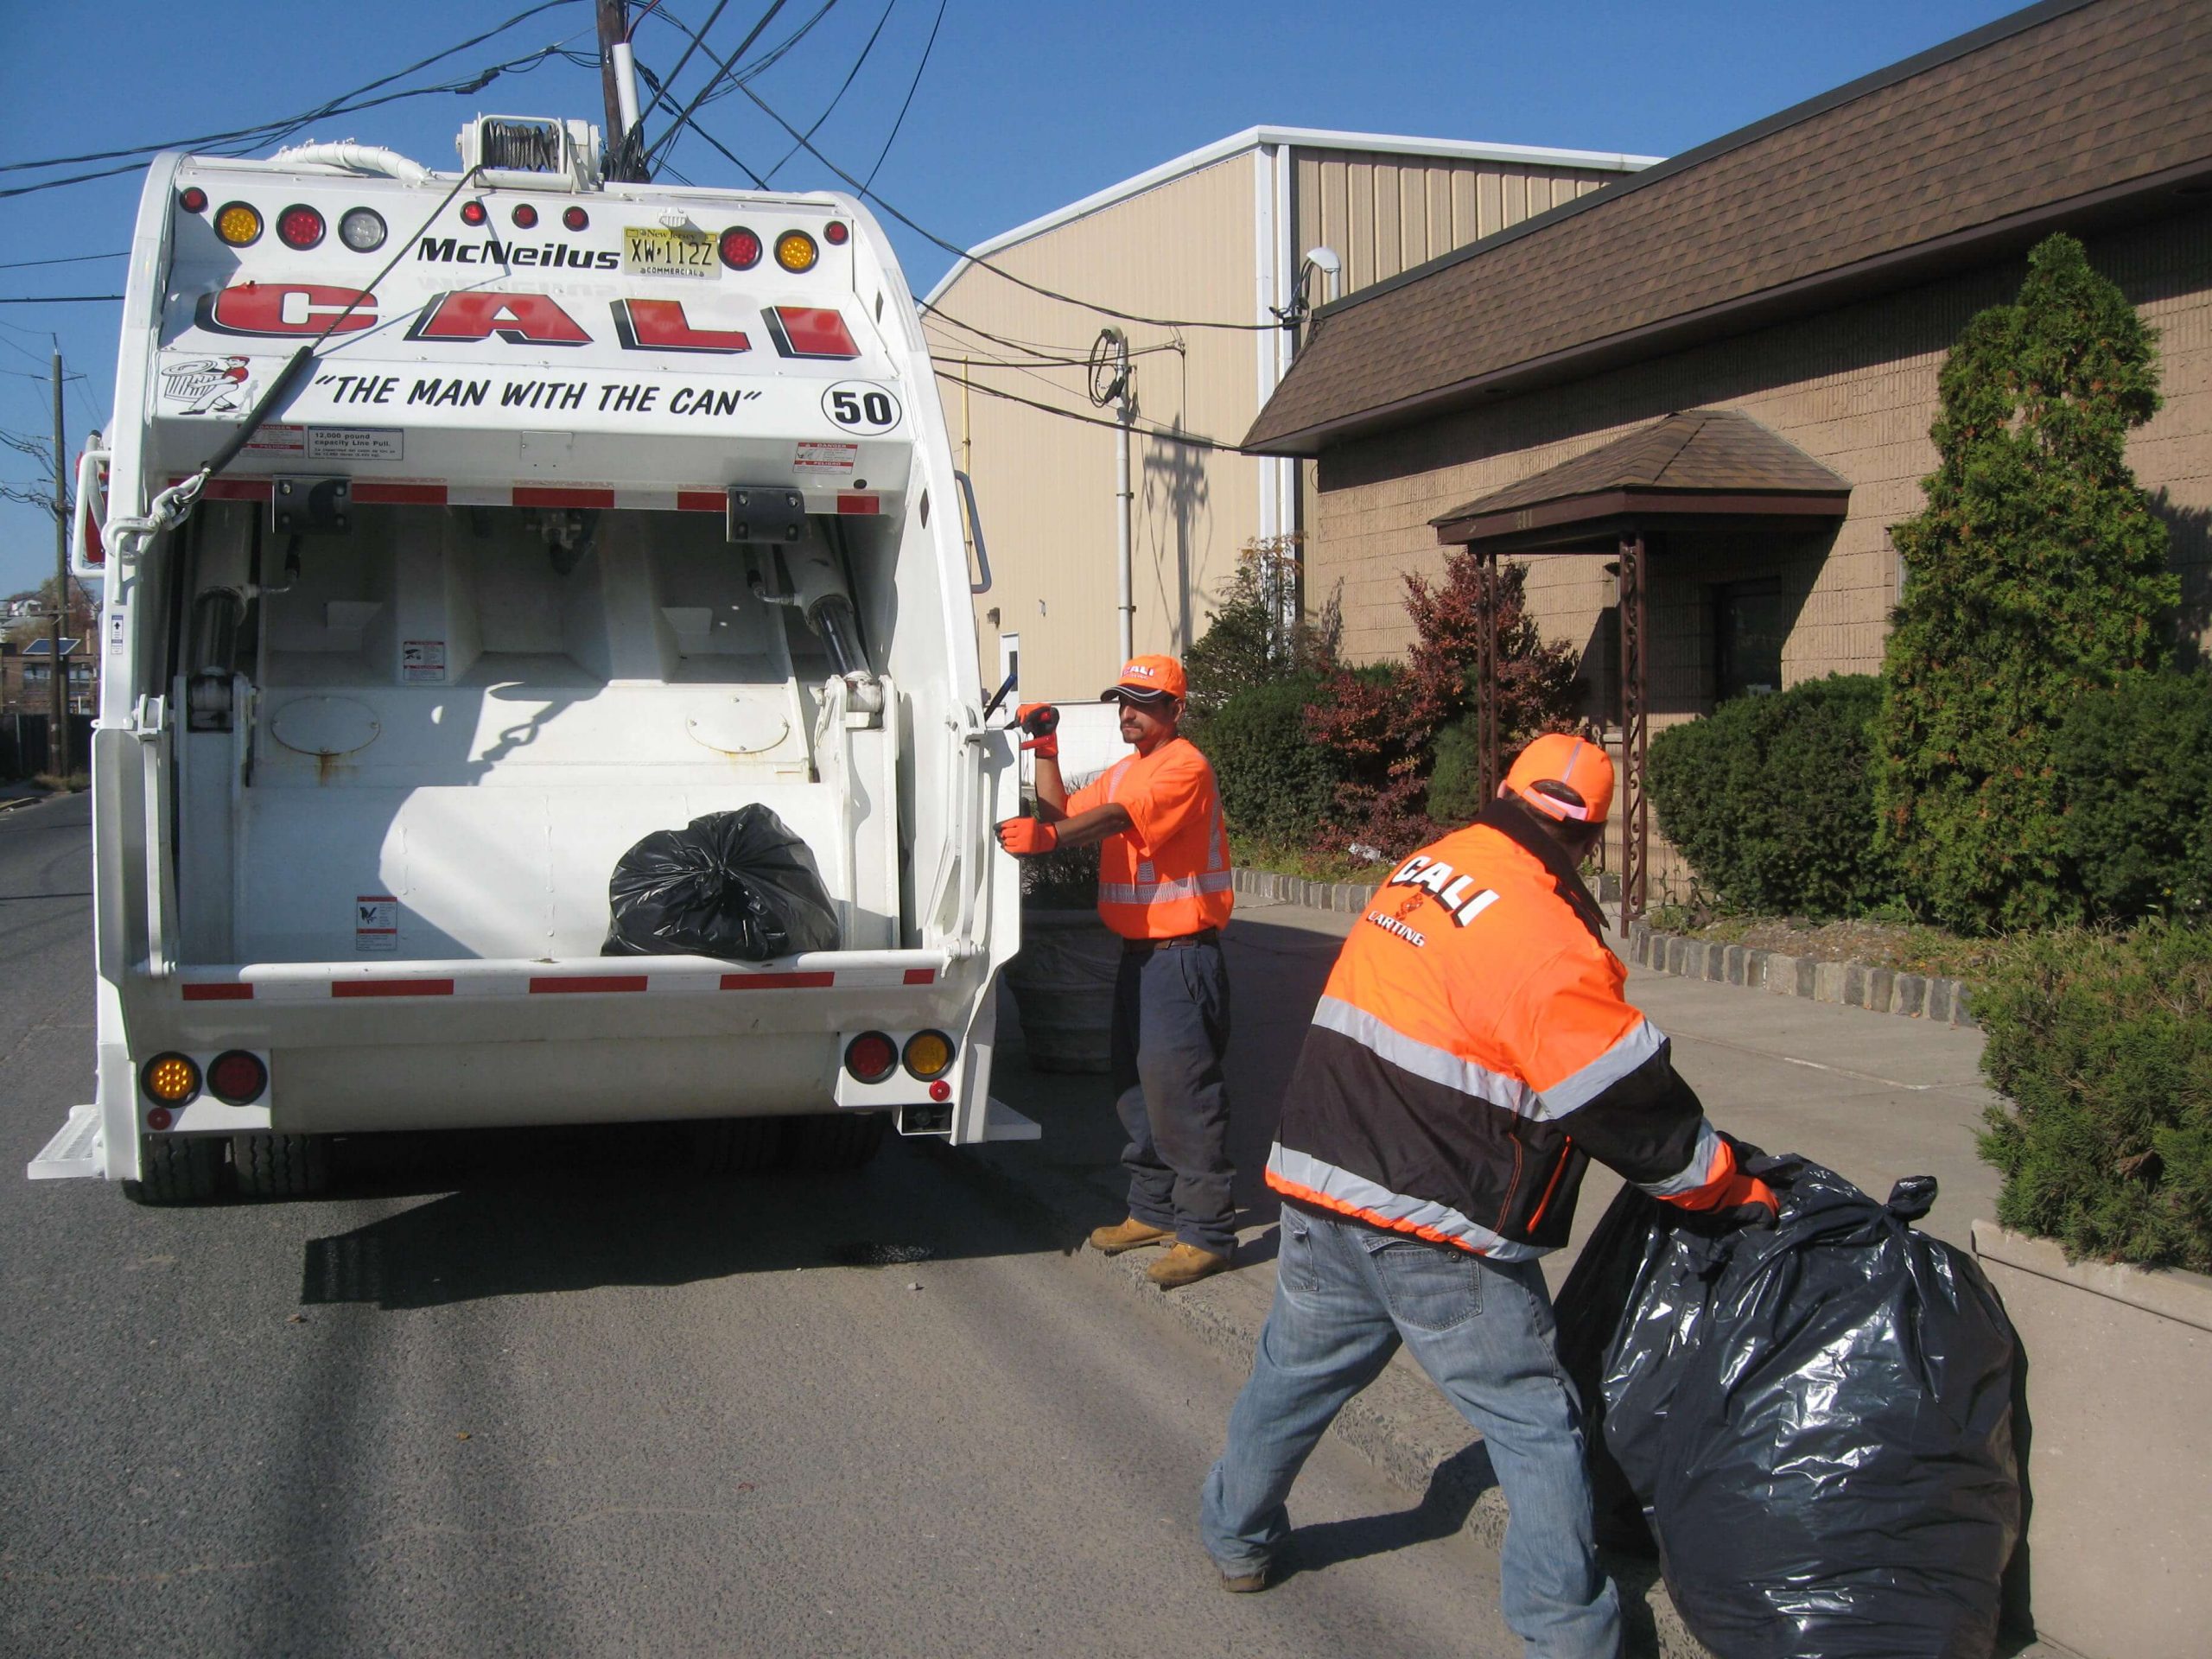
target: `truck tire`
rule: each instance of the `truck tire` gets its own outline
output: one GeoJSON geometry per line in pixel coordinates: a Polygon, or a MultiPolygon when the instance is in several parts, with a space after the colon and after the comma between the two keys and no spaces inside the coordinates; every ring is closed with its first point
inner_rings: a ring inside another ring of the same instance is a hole
{"type": "Polygon", "coordinates": [[[329,1184],[329,1143],[327,1135],[252,1132],[232,1136],[232,1158],[238,1191],[243,1196],[257,1198],[315,1197],[327,1192],[329,1184]]]}
{"type": "Polygon", "coordinates": [[[855,1171],[866,1166],[880,1150],[890,1122],[889,1113],[842,1111],[836,1114],[802,1116],[788,1120],[785,1138],[786,1161],[792,1169],[808,1173],[837,1173],[855,1171]]]}
{"type": "Polygon", "coordinates": [[[700,1174],[715,1177],[759,1173],[774,1166],[783,1149],[783,1123],[775,1117],[707,1119],[685,1125],[689,1165],[700,1174]]]}
{"type": "Polygon", "coordinates": [[[145,1205],[171,1205],[207,1203],[216,1196],[223,1164],[223,1142],[219,1137],[166,1135],[141,1137],[141,1177],[137,1182],[125,1184],[125,1195],[145,1205]]]}

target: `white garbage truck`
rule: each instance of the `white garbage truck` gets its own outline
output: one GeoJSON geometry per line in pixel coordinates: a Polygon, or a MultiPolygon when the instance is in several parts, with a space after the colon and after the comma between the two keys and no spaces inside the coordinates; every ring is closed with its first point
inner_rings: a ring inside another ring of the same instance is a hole
{"type": "Polygon", "coordinates": [[[458,173],[356,144],[313,146],[260,162],[170,154],[150,168],[135,228],[112,423],[79,463],[77,569],[104,580],[103,686],[92,747],[97,1088],[29,1169],[33,1178],[106,1177],[150,1202],[313,1192],[327,1179],[332,1136],[491,1126],[639,1124],[711,1168],[857,1165],[887,1131],[966,1144],[1037,1132],[989,1095],[997,969],[1018,947],[1017,878],[991,827],[1019,810],[1014,735],[986,726],[969,595],[989,580],[971,492],[954,468],[917,311],[887,238],[858,200],[605,181],[595,129],[565,120],[482,117],[463,131],[458,173]],[[838,919],[837,947],[760,961],[603,953],[616,862],[647,834],[758,803],[805,844],[838,919]]]}

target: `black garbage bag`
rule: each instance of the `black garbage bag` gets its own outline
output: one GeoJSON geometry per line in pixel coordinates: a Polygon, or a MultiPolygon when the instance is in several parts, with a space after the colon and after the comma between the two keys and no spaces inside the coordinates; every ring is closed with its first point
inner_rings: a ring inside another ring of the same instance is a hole
{"type": "Polygon", "coordinates": [[[1782,1197],[1775,1228],[1728,1231],[1627,1188],[1607,1213],[1560,1300],[1562,1351],[1588,1348],[1593,1324],[1611,1329],[1591,1401],[1593,1487],[1609,1491],[1593,1446],[1599,1439],[1654,1531],[1669,1591],[1688,1625],[1721,1659],[1986,1659],[1997,1640],[2002,1574],[2018,1538],[2022,1512],[2011,1416],[2017,1341],[1996,1295],[1970,1256],[1913,1229],[1936,1195],[1933,1177],[1901,1180],[1885,1205],[1808,1160],[1756,1158],[1748,1162],[1782,1197]]]}
{"type": "Polygon", "coordinates": [[[657,831],[638,842],[620,859],[609,885],[612,924],[602,955],[696,954],[734,960],[760,961],[810,950],[836,949],[841,942],[836,912],[807,847],[764,804],[696,817],[684,830],[657,831]]]}

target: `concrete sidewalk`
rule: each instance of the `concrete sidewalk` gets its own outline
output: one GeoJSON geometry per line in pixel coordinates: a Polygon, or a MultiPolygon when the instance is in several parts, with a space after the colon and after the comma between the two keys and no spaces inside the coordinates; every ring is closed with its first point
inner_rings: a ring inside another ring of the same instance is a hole
{"type": "MultiPolygon", "coordinates": [[[[1993,1216],[1998,1178],[1975,1157],[1974,1135],[1992,1095],[1978,1080],[1982,1033],[1859,1009],[1782,998],[1631,968],[1628,995],[1673,1039],[1675,1061],[1719,1126],[1771,1152],[1797,1152],[1827,1165],[1878,1197],[1904,1174],[1935,1174],[1942,1190],[1925,1230],[1964,1248],[1973,1220],[1993,1216]]],[[[1281,1099],[1338,944],[1357,917],[1241,896],[1226,941],[1232,988],[1234,1035],[1229,1061],[1240,1238],[1237,1269],[1167,1297],[1177,1313],[1245,1365],[1273,1296],[1277,1205],[1261,1178],[1281,1099]]],[[[1147,1296],[1160,1296],[1141,1278],[1150,1251],[1110,1260],[1077,1248],[1088,1228],[1123,1216],[1127,1187],[1118,1161],[1122,1140],[1106,1078],[1031,1072],[1011,1043],[995,1075],[993,1091],[1044,1126],[1042,1141],[976,1148],[976,1160],[1048,1209],[1081,1262],[1147,1296]]],[[[1505,1514],[1477,1437],[1402,1352],[1381,1380],[1345,1409],[1335,1429],[1409,1491],[1469,1503],[1469,1524],[1496,1543],[1505,1514]]],[[[1703,1656],[1674,1617],[1650,1563],[1611,1561],[1630,1604],[1633,1648],[1669,1656],[1703,1656]]],[[[1620,1183],[1594,1165],[1582,1189],[1573,1243],[1545,1263],[1554,1291],[1620,1183]]],[[[1002,1031],[1019,1031],[1010,997],[1001,1003],[1002,1031]]]]}

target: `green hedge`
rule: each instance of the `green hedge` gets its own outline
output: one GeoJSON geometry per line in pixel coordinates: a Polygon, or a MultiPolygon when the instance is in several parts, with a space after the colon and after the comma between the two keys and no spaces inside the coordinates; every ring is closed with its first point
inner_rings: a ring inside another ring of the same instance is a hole
{"type": "Polygon", "coordinates": [[[1227,821],[1236,834],[1267,842],[1300,845],[1313,837],[1344,773],[1333,752],[1315,742],[1306,728],[1305,711],[1319,684],[1311,676],[1250,686],[1235,693],[1192,734],[1214,768],[1227,821]]]}
{"type": "Polygon", "coordinates": [[[2006,1226],[2057,1240],[2070,1255],[2212,1271],[2212,931],[2155,921],[2124,935],[2069,929],[2010,941],[1975,995],[1975,1012],[1987,1034],[1983,1071],[2012,1104],[1991,1108],[1980,1153],[2005,1175],[1997,1211],[2006,1226]]]}
{"type": "Polygon", "coordinates": [[[2052,741],[2063,817],[2063,847],[2076,892],[2091,918],[2131,919],[2154,914],[2201,918],[2212,906],[2212,675],[2164,673],[2126,683],[2114,690],[2086,694],[2069,710],[2052,741]]]}
{"type": "Polygon", "coordinates": [[[1723,905],[1732,909],[1821,918],[1863,914],[1893,899],[1896,882],[1891,865],[1876,850],[1872,727],[1881,709],[1881,683],[1873,676],[1834,676],[1777,694],[1732,699],[1707,717],[1669,728],[1654,739],[1649,750],[1649,790],[1661,829],[1723,905]]]}

